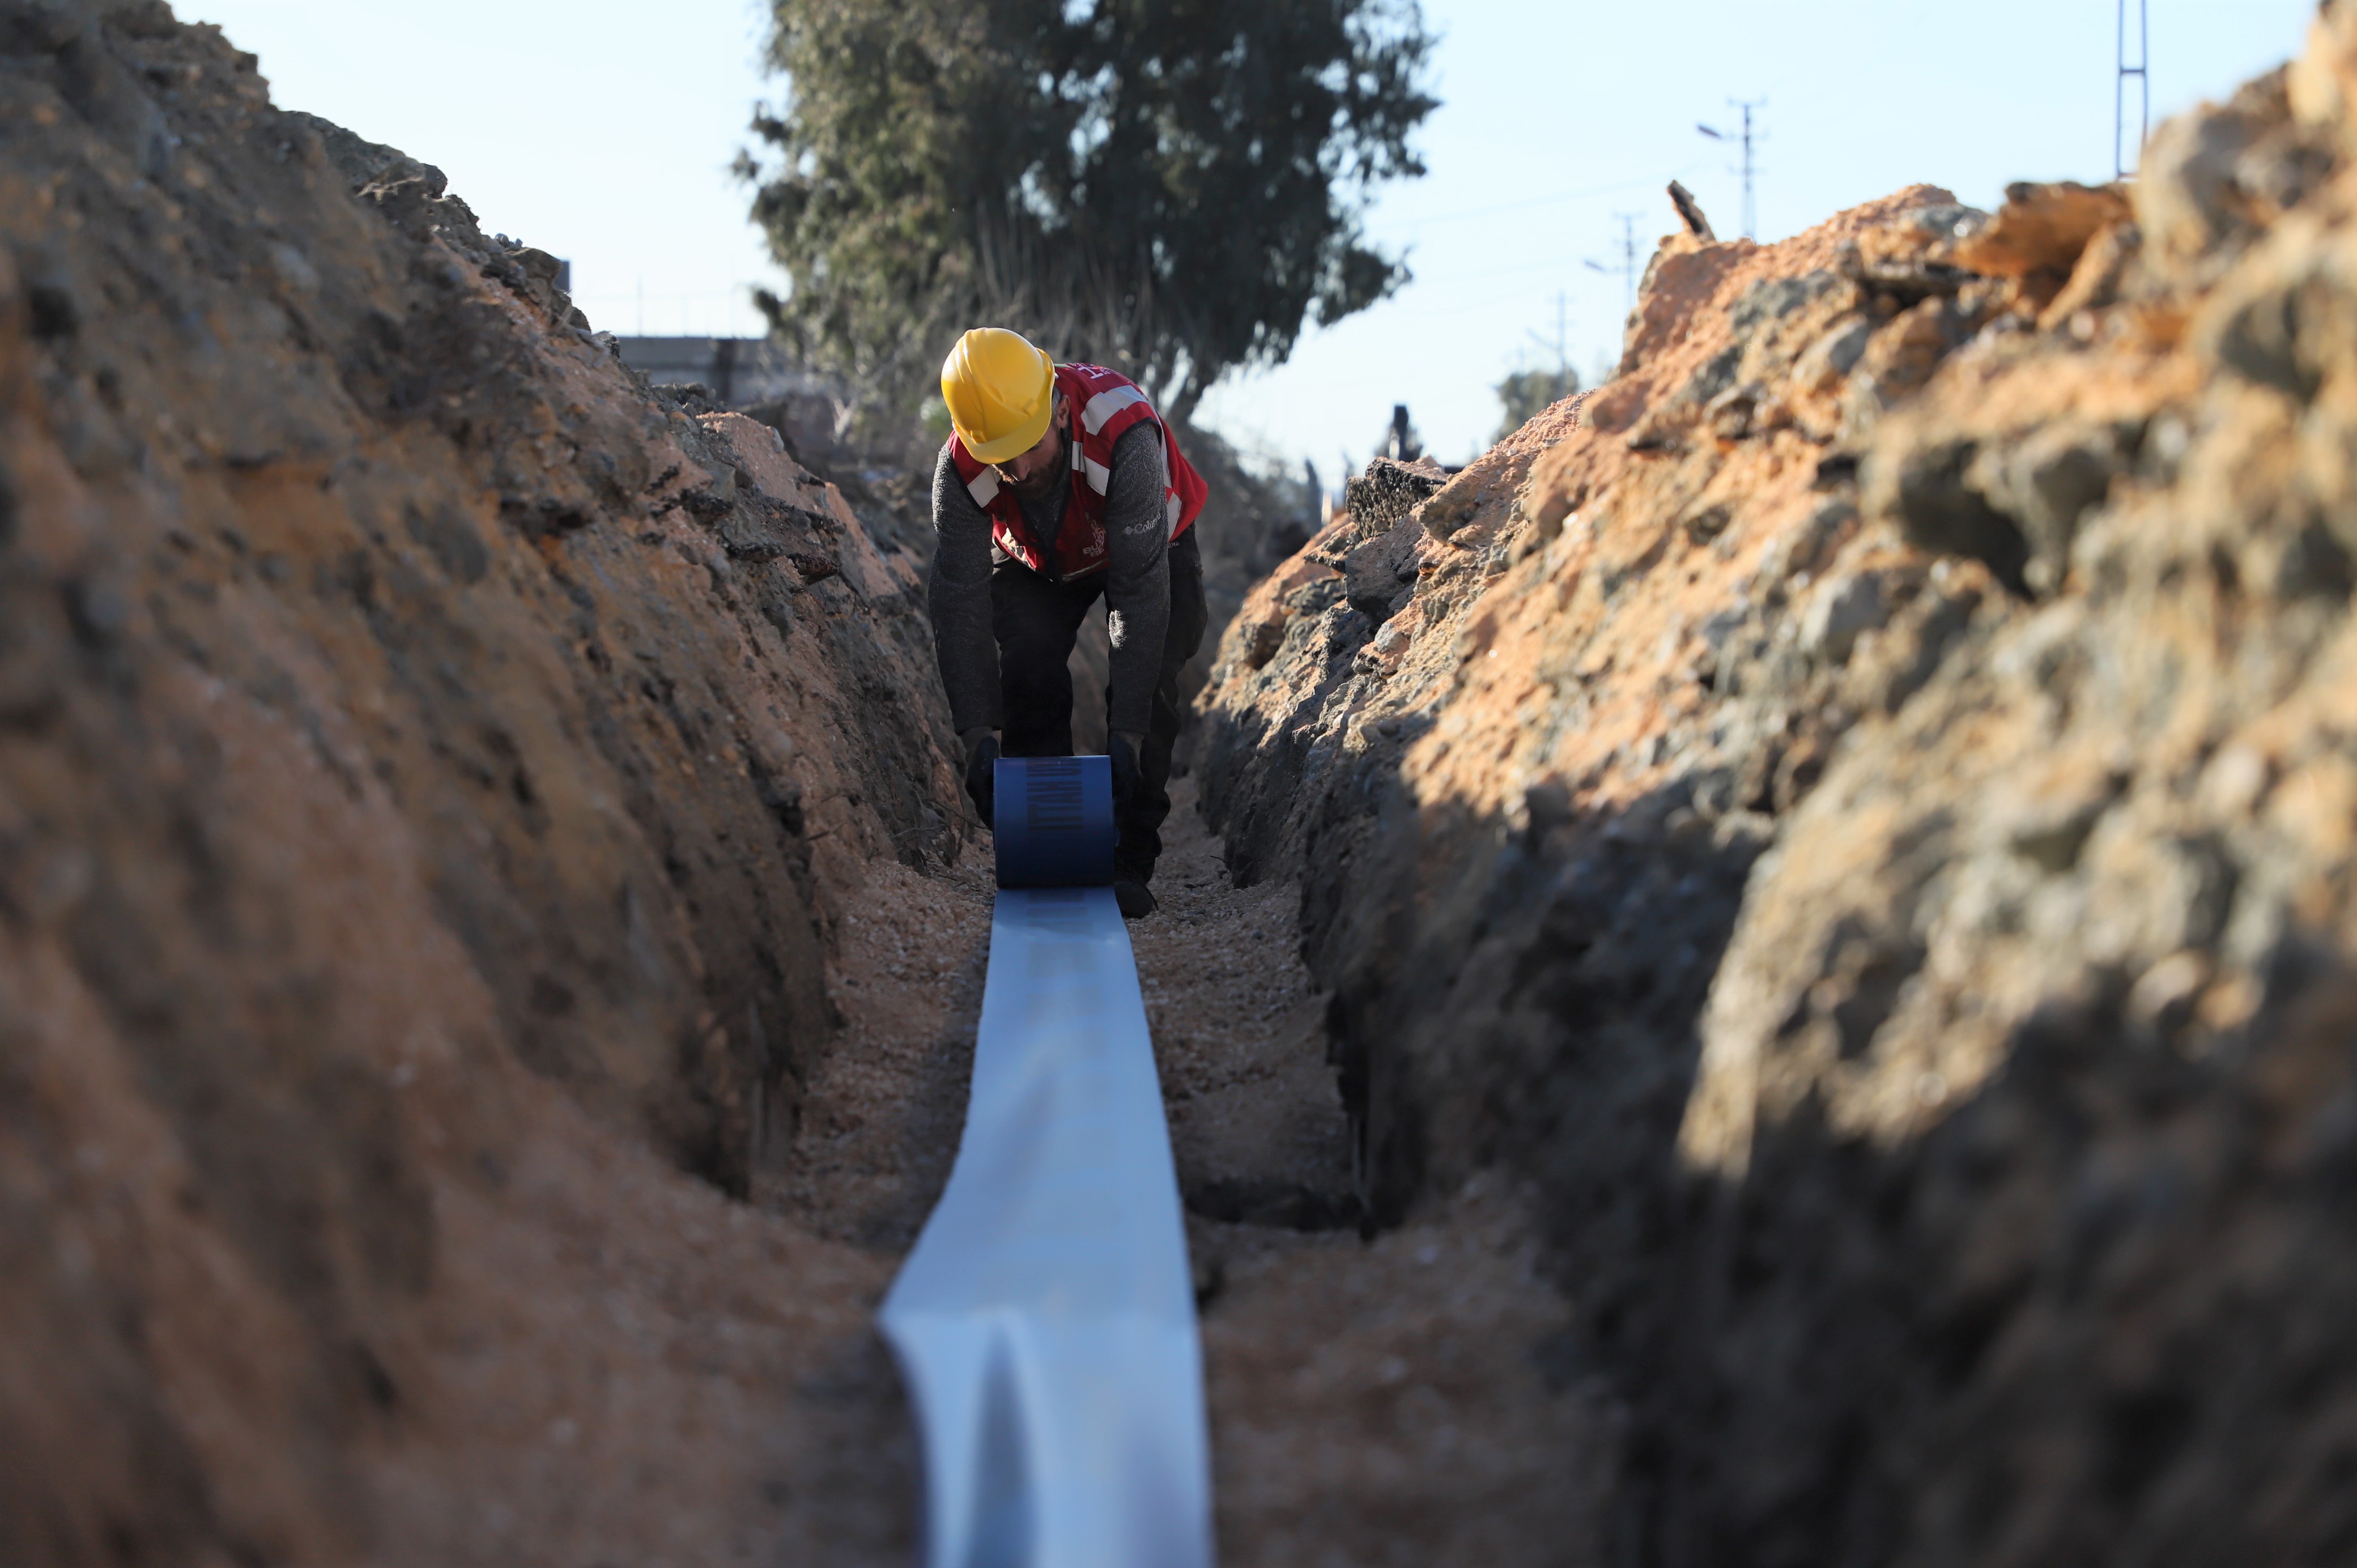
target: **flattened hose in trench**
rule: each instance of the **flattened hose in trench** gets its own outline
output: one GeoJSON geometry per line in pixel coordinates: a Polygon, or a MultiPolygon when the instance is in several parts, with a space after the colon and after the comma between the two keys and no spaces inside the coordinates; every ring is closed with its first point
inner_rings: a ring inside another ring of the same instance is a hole
{"type": "Polygon", "coordinates": [[[951,1180],[882,1306],[881,1324],[913,1396],[925,1454],[929,1568],[1209,1568],[1210,1490],[1200,1350],[1178,1191],[1134,955],[1111,888],[1114,836],[1109,761],[1092,757],[1000,760],[996,779],[998,885],[967,1119],[951,1180]]]}

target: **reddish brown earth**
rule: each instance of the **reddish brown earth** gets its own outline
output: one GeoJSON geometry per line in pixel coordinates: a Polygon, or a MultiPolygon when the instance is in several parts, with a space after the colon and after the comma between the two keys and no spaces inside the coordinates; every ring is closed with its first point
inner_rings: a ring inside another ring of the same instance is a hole
{"type": "MultiPolygon", "coordinates": [[[[1772,246],[1668,240],[1652,262],[1616,379],[1534,421],[1458,476],[1379,467],[1340,521],[1246,593],[1267,543],[1239,501],[1207,539],[1224,606],[1157,916],[1135,927],[1201,1300],[1222,1553],[1230,1563],[2337,1563],[2357,1551],[2352,950],[2357,760],[2351,753],[2357,12],[2334,3],[2297,66],[2163,128],[2134,191],[2022,186],[1992,215],[1919,186],[1772,246]]],[[[905,518],[875,527],[760,425],[634,383],[529,248],[489,239],[432,169],[270,104],[251,59],[146,0],[0,5],[0,1563],[35,1564],[905,1562],[919,1492],[906,1410],[870,1317],[953,1157],[988,930],[986,850],[958,792],[905,518]]]]}
{"type": "Polygon", "coordinates": [[[0,1559],[12,1563],[768,1560],[793,1538],[899,1539],[906,1499],[866,1517],[832,1478],[858,1449],[824,1391],[859,1359],[881,1263],[731,1199],[773,1163],[839,1019],[825,990],[830,929],[876,860],[953,853],[963,831],[914,581],[751,425],[654,403],[550,289],[537,254],[489,242],[432,172],[269,103],[250,59],[155,5],[0,10],[0,1559]]]}
{"type": "MultiPolygon", "coordinates": [[[[920,1504],[907,1412],[870,1316],[953,1155],[986,940],[988,882],[952,770],[913,556],[746,418],[651,395],[571,310],[541,252],[488,239],[432,169],[269,103],[251,59],[153,4],[0,7],[0,1561],[16,1563],[902,1563],[920,1504]]],[[[1235,891],[1188,806],[1139,950],[1194,1219],[1229,1561],[1545,1561],[1591,1522],[1587,1492],[1555,1484],[1607,1425],[1592,1382],[1527,1378],[1563,1328],[1512,1192],[1469,1191],[1460,1223],[1362,1237],[1318,994],[1295,960],[1286,890],[1235,891]]],[[[1232,539],[1215,551],[1219,591],[1239,596],[1250,563],[1232,539]]]]}
{"type": "Polygon", "coordinates": [[[1551,409],[1449,482],[1372,473],[1348,520],[1257,588],[1229,632],[1206,703],[1208,805],[1246,874],[1299,880],[1310,973],[1329,988],[1367,1198],[1380,1217],[1418,1224],[1474,1176],[1526,1184],[1574,1324],[1566,1344],[1632,1407],[1615,1487],[1615,1560],[1671,1563],[2341,1562],[2356,1550],[2357,1342],[2349,1315],[2352,1095],[2348,658],[2357,506],[2346,456],[2357,10],[2332,4],[2301,62],[2161,129],[2133,191],[2019,186],[1994,216],[1920,187],[1771,246],[1668,240],[1650,267],[1619,374],[1584,404],[1551,409]]]}

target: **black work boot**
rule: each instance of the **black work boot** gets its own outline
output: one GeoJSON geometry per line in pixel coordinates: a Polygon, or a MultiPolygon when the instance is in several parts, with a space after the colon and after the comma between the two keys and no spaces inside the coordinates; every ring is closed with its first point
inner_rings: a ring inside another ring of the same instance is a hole
{"type": "Polygon", "coordinates": [[[1114,870],[1114,889],[1118,906],[1125,919],[1136,920],[1152,915],[1159,905],[1148,886],[1155,868],[1150,861],[1143,865],[1117,858],[1114,870]]]}

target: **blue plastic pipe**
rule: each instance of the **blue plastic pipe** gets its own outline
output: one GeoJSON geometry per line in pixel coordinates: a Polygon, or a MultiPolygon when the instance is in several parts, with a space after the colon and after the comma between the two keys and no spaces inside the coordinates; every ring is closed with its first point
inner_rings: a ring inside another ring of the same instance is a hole
{"type": "Polygon", "coordinates": [[[1202,1568],[1211,1563],[1209,1471],[1199,1342],[1179,1197],[1134,955],[1110,887],[1114,835],[1109,762],[1095,757],[1001,760],[996,776],[997,896],[966,1123],[950,1183],[886,1300],[880,1320],[913,1395],[927,1457],[927,1563],[933,1568],[1202,1568]]]}

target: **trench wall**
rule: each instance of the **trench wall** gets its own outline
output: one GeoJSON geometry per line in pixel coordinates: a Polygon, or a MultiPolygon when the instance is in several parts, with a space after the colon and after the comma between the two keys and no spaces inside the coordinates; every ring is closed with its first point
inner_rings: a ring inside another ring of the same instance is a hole
{"type": "Polygon", "coordinates": [[[2134,192],[2019,186],[1993,216],[1918,187],[1770,247],[1673,237],[1652,260],[1616,380],[1541,415],[1456,478],[1371,472],[1342,521],[1258,586],[1228,632],[1206,701],[1206,800],[1240,867],[1302,878],[1305,950],[1333,1000],[1338,1063],[1374,1212],[1397,1219],[1495,1166],[1533,1184],[1581,1326],[1575,1356],[1628,1402],[1619,1529],[1629,1561],[1677,1563],[2330,1561],[2357,1540],[2343,1490],[2357,1352],[2344,1313],[2356,1081],[2347,1028],[2352,756],[2345,720],[2357,492],[2349,477],[2352,18],[2328,6],[2302,61],[2160,130],[2134,192]]]}
{"type": "Polygon", "coordinates": [[[457,1274],[437,1216],[501,1197],[548,1085],[616,1137],[736,1193],[784,1148],[805,1074],[836,1026],[822,975],[833,920],[868,861],[952,856],[967,830],[911,561],[874,544],[851,510],[748,419],[689,413],[650,396],[555,288],[550,257],[485,234],[437,171],[270,102],[253,59],[157,4],[0,5],[0,1557],[13,1563],[346,1560],[371,1539],[363,1473],[422,1397],[415,1328],[457,1274]]]}

